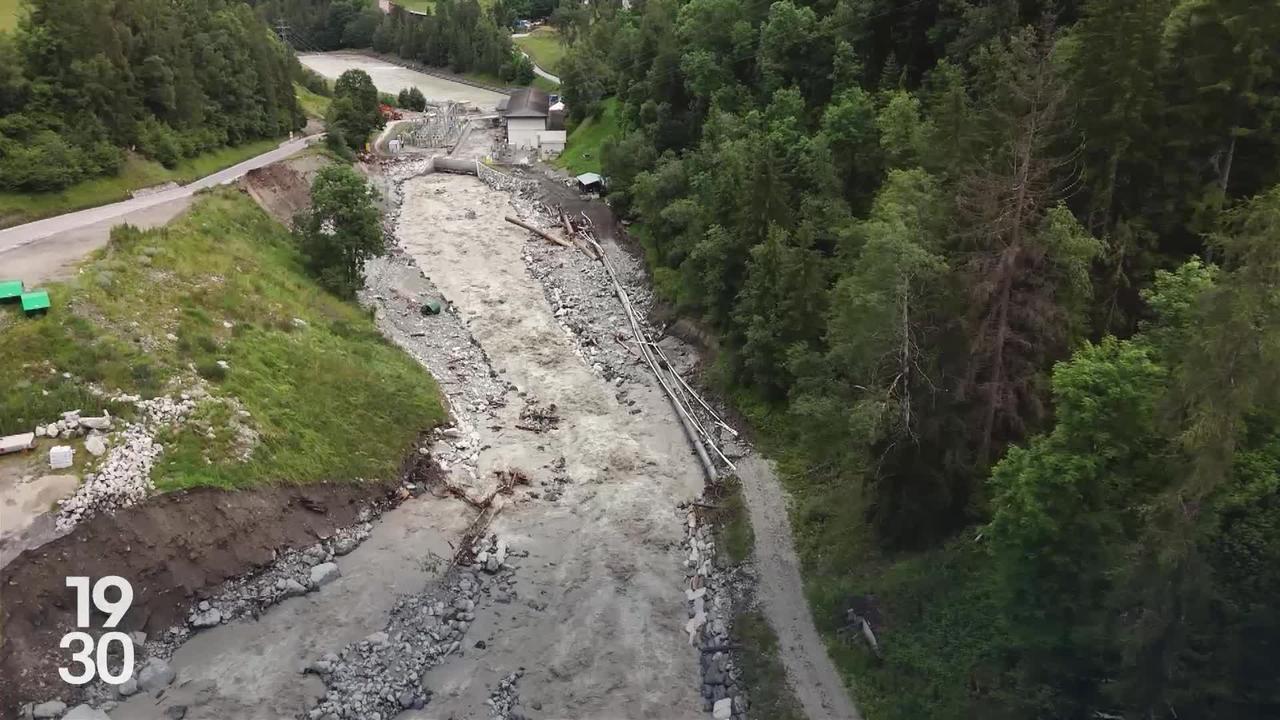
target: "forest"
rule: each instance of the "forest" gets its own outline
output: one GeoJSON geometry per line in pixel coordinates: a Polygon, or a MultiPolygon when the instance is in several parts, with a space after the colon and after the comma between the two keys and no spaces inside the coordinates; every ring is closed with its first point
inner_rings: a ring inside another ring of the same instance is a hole
{"type": "Polygon", "coordinates": [[[285,135],[303,126],[305,118],[296,101],[292,82],[295,60],[246,3],[235,0],[26,0],[27,13],[14,33],[0,33],[0,191],[55,191],[85,179],[117,173],[130,149],[170,167],[184,159],[215,148],[285,135]]]}
{"type": "Polygon", "coordinates": [[[1280,385],[1280,3],[1250,0],[647,0],[631,4],[564,0],[554,18],[571,47],[560,72],[568,105],[578,121],[616,104],[623,130],[602,150],[610,201],[643,244],[661,297],[715,334],[720,352],[712,376],[769,437],[798,502],[793,515],[817,617],[869,718],[1280,718],[1280,385]],[[844,649],[835,636],[853,605],[873,619],[885,656],[844,649]],[[911,588],[888,582],[912,567],[911,588]]]}
{"type": "Polygon", "coordinates": [[[501,1],[485,7],[476,0],[438,0],[428,14],[413,14],[398,10],[386,15],[370,0],[256,0],[258,11],[269,23],[285,22],[303,50],[327,51],[348,48],[369,48],[433,66],[448,68],[456,72],[478,72],[501,76],[505,80],[515,80],[517,54],[510,40],[510,28],[517,12],[501,1]]]}

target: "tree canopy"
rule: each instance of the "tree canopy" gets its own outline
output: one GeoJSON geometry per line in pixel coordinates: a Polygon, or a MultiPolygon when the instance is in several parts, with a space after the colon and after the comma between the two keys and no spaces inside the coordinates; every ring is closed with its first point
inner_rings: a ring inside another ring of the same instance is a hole
{"type": "MultiPolygon", "coordinates": [[[[1260,717],[1280,712],[1266,669],[1280,661],[1280,613],[1258,599],[1280,591],[1273,555],[1280,543],[1273,348],[1275,247],[1280,236],[1280,4],[1234,0],[936,1],[651,0],[635,4],[563,0],[552,20],[572,44],[561,73],[571,114],[582,120],[613,96],[623,128],[602,150],[612,205],[633,222],[666,300],[720,336],[717,376],[801,456],[799,486],[854,507],[886,557],[948,549],[978,536],[986,560],[964,580],[991,591],[998,615],[967,689],[967,705],[934,716],[901,698],[899,717],[1260,717]]],[[[910,655],[897,661],[898,680],[923,674],[910,655]]],[[[850,519],[828,506],[810,520],[817,526],[850,519]]]]}
{"type": "Polygon", "coordinates": [[[319,172],[312,184],[310,207],[294,219],[294,228],[309,270],[325,288],[342,297],[353,297],[364,284],[364,266],[366,261],[385,252],[385,244],[375,192],[357,172],[347,165],[330,165],[319,172]]]}
{"type": "Polygon", "coordinates": [[[156,2],[152,0],[26,0],[26,12],[13,36],[0,36],[0,189],[32,191],[59,190],[83,179],[117,172],[129,147],[170,167],[183,158],[218,147],[283,135],[302,126],[305,119],[293,95],[291,55],[245,3],[234,0],[156,2]]]}

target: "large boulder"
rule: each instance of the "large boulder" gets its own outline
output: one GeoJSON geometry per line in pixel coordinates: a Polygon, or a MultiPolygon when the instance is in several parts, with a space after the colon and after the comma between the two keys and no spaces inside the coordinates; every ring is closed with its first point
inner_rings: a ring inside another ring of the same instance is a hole
{"type": "Polygon", "coordinates": [[[85,448],[88,453],[95,457],[99,457],[105,453],[107,448],[104,438],[95,432],[90,434],[85,443],[85,448]]]}
{"type": "Polygon", "coordinates": [[[340,575],[340,571],[336,563],[328,562],[316,565],[310,569],[310,579],[312,587],[317,589],[337,579],[340,575]]]}
{"type": "Polygon", "coordinates": [[[108,412],[104,412],[104,416],[100,417],[85,417],[79,418],[79,425],[83,428],[102,431],[110,430],[112,426],[112,419],[108,412]]]}
{"type": "Polygon", "coordinates": [[[154,694],[165,688],[173,682],[176,676],[175,672],[166,661],[158,658],[153,658],[140,670],[137,676],[139,685],[143,691],[154,694]]]}

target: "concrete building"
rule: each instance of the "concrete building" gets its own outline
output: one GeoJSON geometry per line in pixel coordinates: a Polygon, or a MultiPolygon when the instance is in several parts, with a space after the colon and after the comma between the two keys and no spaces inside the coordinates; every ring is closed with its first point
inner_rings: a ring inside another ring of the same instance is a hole
{"type": "Polygon", "coordinates": [[[506,124],[507,143],[513,147],[539,150],[543,155],[556,155],[564,150],[566,139],[564,124],[565,109],[562,103],[550,106],[548,93],[532,87],[522,89],[512,94],[503,107],[500,103],[499,111],[506,124]]]}

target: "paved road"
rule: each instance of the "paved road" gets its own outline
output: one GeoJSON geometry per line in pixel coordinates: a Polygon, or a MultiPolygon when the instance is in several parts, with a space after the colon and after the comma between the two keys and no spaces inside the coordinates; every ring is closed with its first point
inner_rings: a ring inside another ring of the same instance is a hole
{"type": "Polygon", "coordinates": [[[535,74],[553,82],[558,85],[562,82],[559,77],[548,72],[542,68],[526,53],[522,52],[522,54],[529,58],[532,64],[535,74]]]}
{"type": "Polygon", "coordinates": [[[278,148],[186,185],[145,196],[75,212],[0,230],[0,266],[7,265],[8,253],[48,238],[94,226],[116,224],[105,222],[116,220],[133,213],[163,205],[172,206],[176,200],[188,198],[199,190],[235,181],[251,170],[285,159],[304,149],[313,139],[320,137],[316,135],[282,143],[278,148]]]}
{"type": "Polygon", "coordinates": [[[80,261],[92,251],[105,245],[114,226],[127,222],[142,229],[148,229],[166,224],[186,209],[196,191],[237,180],[251,170],[288,158],[303,149],[319,134],[283,143],[278,148],[184,186],[112,204],[70,213],[6,229],[0,231],[0,267],[5,277],[22,278],[30,287],[51,280],[64,279],[73,275],[80,261]]]}
{"type": "MultiPolygon", "coordinates": [[[[558,85],[562,82],[559,77],[548,72],[538,65],[528,53],[521,50],[521,54],[528,58],[533,65],[535,74],[553,82],[558,85]]],[[[529,37],[532,33],[516,33],[511,36],[514,39],[529,37]]]]}

